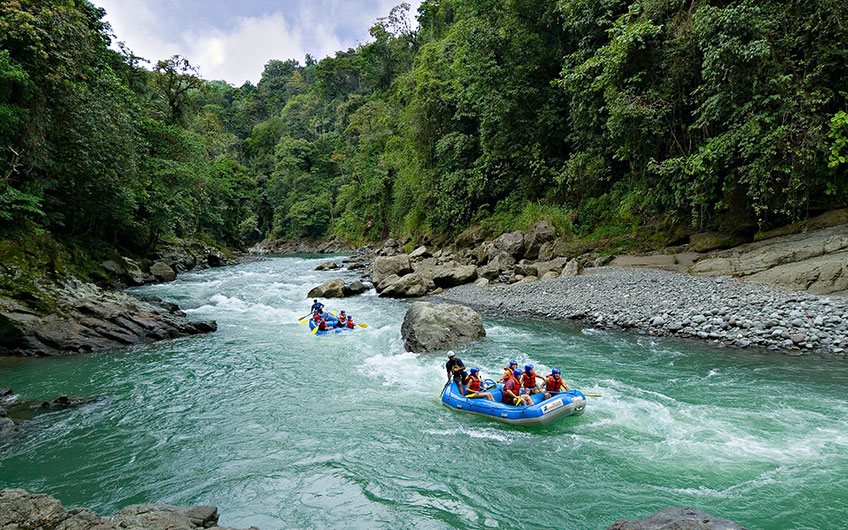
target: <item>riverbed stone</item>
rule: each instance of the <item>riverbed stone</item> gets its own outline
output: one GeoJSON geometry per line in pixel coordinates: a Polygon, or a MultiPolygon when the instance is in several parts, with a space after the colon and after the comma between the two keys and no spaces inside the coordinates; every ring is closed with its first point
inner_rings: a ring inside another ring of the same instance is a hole
{"type": "Polygon", "coordinates": [[[739,524],[690,507],[670,507],[657,512],[642,520],[619,520],[609,526],[607,530],[746,530],[739,524]]]}
{"type": "Polygon", "coordinates": [[[322,263],[315,268],[316,271],[323,271],[336,270],[340,268],[340,265],[334,261],[328,261],[322,263]]]}
{"type": "Polygon", "coordinates": [[[176,277],[176,273],[172,267],[163,261],[157,261],[151,266],[150,271],[156,280],[160,282],[168,282],[173,281],[176,277]]]}
{"type": "Polygon", "coordinates": [[[431,352],[460,346],[478,340],[486,335],[481,315],[475,311],[465,306],[456,304],[435,304],[427,302],[414,302],[405,315],[401,329],[401,333],[406,349],[412,352],[431,352]]]}

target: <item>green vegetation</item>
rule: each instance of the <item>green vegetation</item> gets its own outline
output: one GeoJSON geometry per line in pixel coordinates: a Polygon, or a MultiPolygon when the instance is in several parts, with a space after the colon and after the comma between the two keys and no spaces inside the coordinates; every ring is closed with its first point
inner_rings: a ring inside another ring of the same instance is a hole
{"type": "Polygon", "coordinates": [[[449,238],[476,222],[492,233],[526,228],[542,218],[553,222],[560,233],[624,248],[629,237],[641,246],[668,244],[684,229],[724,231],[747,235],[848,205],[848,93],[848,3],[832,0],[727,0],[424,0],[412,24],[408,5],[401,4],[371,28],[372,41],[321,60],[269,61],[259,82],[238,87],[199,79],[192,65],[180,57],[162,58],[149,70],[130,50],[112,51],[102,11],[85,0],[9,0],[0,6],[0,236],[7,237],[19,226],[38,226],[64,241],[95,241],[137,254],[147,253],[165,238],[197,238],[237,246],[265,237],[341,237],[357,243],[393,236],[449,238]]]}

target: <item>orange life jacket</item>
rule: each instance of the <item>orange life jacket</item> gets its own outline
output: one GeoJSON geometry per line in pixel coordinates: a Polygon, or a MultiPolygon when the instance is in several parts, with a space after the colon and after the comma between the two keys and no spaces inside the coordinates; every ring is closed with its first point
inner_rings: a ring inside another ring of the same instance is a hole
{"type": "Polygon", "coordinates": [[[557,378],[552,374],[547,376],[546,381],[546,391],[559,391],[563,384],[561,377],[557,378]]]}
{"type": "Polygon", "coordinates": [[[522,375],[522,382],[524,388],[536,388],[536,375],[533,369],[529,374],[525,371],[522,375]]]}
{"type": "Polygon", "coordinates": [[[465,383],[467,386],[467,392],[471,393],[472,392],[476,392],[480,390],[481,386],[481,380],[478,376],[470,375],[466,379],[465,383]]]}

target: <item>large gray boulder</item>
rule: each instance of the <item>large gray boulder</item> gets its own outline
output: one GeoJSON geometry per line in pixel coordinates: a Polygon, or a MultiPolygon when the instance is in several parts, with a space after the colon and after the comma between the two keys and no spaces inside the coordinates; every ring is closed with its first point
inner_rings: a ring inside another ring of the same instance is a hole
{"type": "Polygon", "coordinates": [[[556,230],[553,224],[548,221],[538,221],[524,236],[524,241],[525,257],[529,259],[536,259],[543,244],[553,240],[556,234],[556,230]]]}
{"type": "Polygon", "coordinates": [[[568,258],[560,257],[548,261],[536,263],[537,275],[541,277],[545,276],[548,272],[552,271],[558,274],[561,273],[568,261],[568,258]]]}
{"type": "Polygon", "coordinates": [[[323,271],[336,270],[340,268],[339,264],[333,261],[328,261],[322,263],[315,268],[316,271],[323,271]]]}
{"type": "Polygon", "coordinates": [[[163,261],[157,261],[151,266],[150,271],[153,276],[157,281],[164,282],[168,282],[173,281],[176,277],[176,273],[172,267],[163,261]]]}
{"type": "Polygon", "coordinates": [[[386,278],[394,274],[400,276],[413,272],[413,269],[410,263],[409,256],[405,254],[398,254],[400,255],[385,257],[377,257],[374,261],[371,267],[371,278],[375,285],[380,284],[386,278]]]}
{"type": "Polygon", "coordinates": [[[413,352],[431,352],[459,346],[478,340],[486,335],[480,314],[466,306],[446,304],[436,304],[425,302],[414,302],[406,313],[401,329],[401,334],[407,350],[413,352]]]}
{"type": "Polygon", "coordinates": [[[609,526],[607,530],[746,530],[743,526],[731,521],[723,519],[702,511],[687,507],[669,507],[641,520],[619,520],[609,526]]]}
{"type": "Polygon", "coordinates": [[[341,279],[331,279],[315,287],[308,292],[307,297],[310,298],[340,298],[345,296],[344,290],[345,282],[341,279]]]}
{"type": "Polygon", "coordinates": [[[20,489],[5,489],[0,492],[0,528],[5,529],[62,530],[191,530],[209,528],[220,530],[228,530],[217,526],[218,516],[217,509],[212,506],[199,506],[184,508],[161,504],[147,504],[127,506],[112,517],[102,517],[87,509],[76,509],[66,510],[58,500],[47,495],[30,493],[20,489]]]}
{"type": "Polygon", "coordinates": [[[445,288],[452,287],[472,282],[477,278],[477,268],[473,265],[459,265],[452,261],[451,263],[434,269],[432,278],[436,286],[445,288]]]}
{"type": "Polygon", "coordinates": [[[515,258],[519,258],[523,255],[524,249],[524,234],[520,231],[505,233],[501,235],[492,242],[492,247],[489,252],[489,257],[490,261],[496,254],[502,253],[506,253],[515,258]]]}
{"type": "Polygon", "coordinates": [[[417,272],[400,277],[393,275],[380,284],[379,296],[386,297],[402,298],[421,297],[433,291],[436,287],[431,278],[417,272]]]}

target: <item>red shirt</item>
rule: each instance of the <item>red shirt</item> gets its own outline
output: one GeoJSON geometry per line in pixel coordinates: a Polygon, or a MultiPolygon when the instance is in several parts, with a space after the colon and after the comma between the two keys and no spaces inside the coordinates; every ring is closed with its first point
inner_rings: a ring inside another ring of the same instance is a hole
{"type": "Polygon", "coordinates": [[[519,382],[514,376],[510,376],[504,383],[503,392],[503,402],[512,404],[515,398],[507,396],[507,391],[511,392],[516,396],[518,396],[521,387],[519,382]]]}

